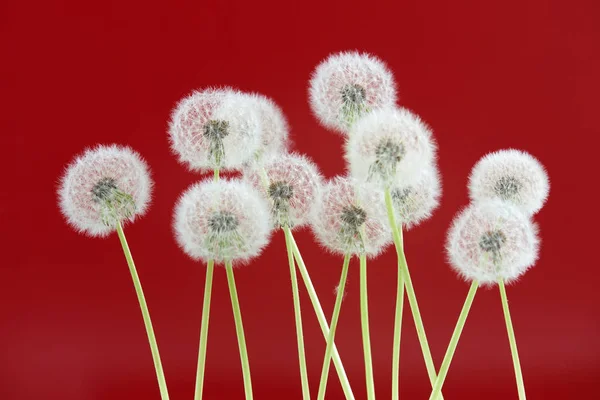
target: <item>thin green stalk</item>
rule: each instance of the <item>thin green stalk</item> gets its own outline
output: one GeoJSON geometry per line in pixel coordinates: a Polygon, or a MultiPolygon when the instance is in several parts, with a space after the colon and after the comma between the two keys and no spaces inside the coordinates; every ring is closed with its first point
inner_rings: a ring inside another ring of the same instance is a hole
{"type": "Polygon", "coordinates": [[[515,336],[510,314],[504,281],[501,277],[498,281],[502,302],[503,310],[505,318],[511,351],[514,367],[517,384],[519,399],[521,400],[525,400],[526,398],[524,383],[520,363],[515,336]]]}
{"type": "Polygon", "coordinates": [[[473,281],[467,296],[458,320],[440,369],[439,374],[433,386],[433,389],[429,400],[436,400],[441,398],[441,390],[448,371],[461,334],[478,287],[478,281],[473,281]]]}
{"type": "Polygon", "coordinates": [[[400,262],[398,259],[397,288],[396,308],[395,315],[393,349],[392,374],[392,400],[399,400],[399,377],[400,373],[399,369],[400,363],[400,355],[401,333],[403,312],[404,294],[404,278],[400,266],[400,262]]]}
{"type": "Polygon", "coordinates": [[[214,170],[214,181],[219,181],[219,169],[217,168],[215,169],[214,170]]]}
{"type": "Polygon", "coordinates": [[[428,375],[432,388],[437,377],[436,372],[421,316],[405,256],[404,252],[402,231],[397,225],[392,202],[391,194],[389,188],[385,188],[385,200],[389,221],[392,229],[393,237],[399,261],[399,265],[404,276],[405,286],[417,333],[428,375]]]}
{"type": "Polygon", "coordinates": [[[310,399],[310,394],[306,362],[304,341],[299,291],[293,252],[293,246],[291,240],[291,230],[286,226],[283,227],[285,236],[286,246],[289,264],[293,298],[295,317],[297,339],[300,371],[302,387],[303,399],[308,400],[310,399]]]}
{"type": "Polygon", "coordinates": [[[238,342],[243,373],[243,377],[246,400],[251,400],[253,399],[250,369],[243,326],[242,319],[233,270],[232,263],[230,260],[225,262],[227,277],[231,300],[235,323],[236,331],[238,342]]]}
{"type": "Polygon", "coordinates": [[[194,400],[198,400],[202,399],[206,356],[207,342],[209,320],[211,297],[214,266],[214,260],[209,260],[207,266],[205,285],[202,314],[200,337],[199,352],[197,370],[195,392],[194,400]]]}
{"type": "MultiPolygon", "coordinates": [[[[294,256],[304,282],[312,304],[324,337],[326,339],[328,338],[330,330],[322,308],[309,274],[292,233],[290,236],[293,247],[294,256]]],[[[355,399],[340,357],[334,342],[333,347],[333,362],[337,372],[343,391],[347,400],[353,400],[355,399]]]]}
{"type": "Polygon", "coordinates": [[[318,400],[324,400],[325,396],[330,364],[335,341],[335,335],[345,289],[350,259],[351,255],[346,255],[344,259],[341,276],[337,290],[337,294],[331,321],[330,329],[327,338],[326,350],[322,370],[318,394],[318,400]]]}
{"type": "Polygon", "coordinates": [[[361,319],[362,332],[366,379],[367,394],[368,400],[375,400],[375,394],[373,372],[371,350],[369,327],[368,302],[367,283],[367,263],[365,254],[361,254],[359,258],[360,260],[360,297],[361,319]]]}
{"type": "Polygon", "coordinates": [[[131,253],[122,227],[120,222],[117,222],[117,231],[132,278],[142,314],[152,354],[162,400],[168,400],[169,396],[160,357],[159,351],[154,332],[149,312],[139,277],[137,273],[133,258],[131,253]]]}

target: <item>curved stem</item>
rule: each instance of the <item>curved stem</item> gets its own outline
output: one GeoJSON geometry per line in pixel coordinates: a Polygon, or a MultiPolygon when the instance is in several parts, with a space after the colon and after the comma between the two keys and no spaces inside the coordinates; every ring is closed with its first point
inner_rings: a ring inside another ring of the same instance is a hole
{"type": "Polygon", "coordinates": [[[238,342],[243,373],[243,376],[246,400],[251,400],[253,399],[250,369],[242,320],[233,270],[232,263],[230,260],[225,262],[227,277],[231,300],[235,323],[236,331],[238,342]]]}
{"type": "Polygon", "coordinates": [[[449,344],[438,376],[433,386],[433,390],[429,399],[434,400],[441,398],[441,390],[448,371],[461,334],[469,312],[478,287],[478,281],[473,281],[467,296],[449,344]]]}
{"type": "Polygon", "coordinates": [[[204,378],[206,354],[210,309],[214,264],[214,260],[209,260],[207,266],[205,285],[202,314],[198,362],[197,369],[195,392],[194,400],[198,400],[202,399],[204,378]]]}
{"type": "Polygon", "coordinates": [[[331,321],[330,329],[328,334],[325,355],[322,370],[318,394],[318,400],[324,400],[325,396],[330,364],[335,340],[335,334],[341,308],[342,301],[344,294],[347,277],[350,258],[350,255],[346,255],[344,259],[341,276],[337,290],[337,294],[331,321]]]}
{"type": "Polygon", "coordinates": [[[391,195],[389,188],[385,188],[385,199],[388,216],[392,230],[394,242],[399,260],[399,265],[404,276],[405,286],[417,333],[428,375],[432,388],[437,377],[435,368],[429,347],[416,296],[410,275],[404,252],[403,243],[402,231],[398,226],[395,218],[391,195]]]}
{"type": "Polygon", "coordinates": [[[360,262],[360,297],[361,321],[363,344],[365,367],[367,394],[368,400],[375,400],[374,382],[373,373],[371,350],[369,327],[368,302],[367,283],[367,266],[366,255],[362,254],[359,256],[360,262]]]}
{"type": "MultiPolygon", "coordinates": [[[[292,243],[294,256],[304,282],[312,304],[318,321],[325,339],[327,339],[329,335],[329,328],[324,313],[307,269],[294,238],[292,233],[290,236],[292,243]]],[[[344,393],[347,400],[353,400],[355,399],[338,351],[334,342],[333,347],[333,362],[337,372],[344,393]]]]}
{"type": "Polygon", "coordinates": [[[401,333],[403,312],[404,294],[404,280],[401,268],[400,267],[400,262],[398,259],[397,288],[396,308],[395,315],[393,347],[392,374],[392,400],[399,400],[399,377],[400,373],[399,369],[400,363],[400,355],[401,333]]]}
{"type": "Polygon", "coordinates": [[[306,362],[304,341],[299,291],[295,265],[291,240],[291,232],[288,226],[283,227],[285,237],[290,273],[294,307],[299,360],[300,371],[302,387],[303,399],[306,400],[310,400],[310,394],[306,362]]]}
{"type": "Polygon", "coordinates": [[[155,368],[160,391],[162,400],[168,400],[169,396],[166,383],[159,352],[149,312],[139,277],[137,273],[133,258],[131,253],[123,230],[120,222],[117,222],[117,231],[132,278],[142,314],[151,350],[155,368]]]}
{"type": "Polygon", "coordinates": [[[502,302],[503,310],[505,318],[511,351],[514,367],[518,391],[519,400],[525,400],[526,398],[523,379],[514,331],[511,319],[505,287],[504,281],[501,277],[498,281],[502,302]]]}

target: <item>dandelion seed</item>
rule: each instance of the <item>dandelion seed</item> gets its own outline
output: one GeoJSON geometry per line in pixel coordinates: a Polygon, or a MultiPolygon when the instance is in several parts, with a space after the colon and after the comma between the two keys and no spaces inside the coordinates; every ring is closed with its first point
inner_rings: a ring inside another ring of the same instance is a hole
{"type": "Polygon", "coordinates": [[[202,181],[190,187],[181,197],[175,209],[174,226],[177,240],[182,249],[192,258],[206,261],[213,259],[217,262],[230,261],[234,260],[243,262],[259,255],[268,242],[271,230],[268,205],[258,192],[251,185],[239,180],[221,180],[216,182],[211,179],[202,181]]]}
{"type": "Polygon", "coordinates": [[[419,177],[421,172],[434,162],[436,149],[430,129],[419,117],[405,109],[388,108],[370,112],[359,120],[353,128],[346,146],[346,159],[348,163],[351,176],[360,181],[368,181],[376,183],[385,187],[395,182],[413,183],[419,177]]]}
{"type": "Polygon", "coordinates": [[[255,158],[260,162],[279,155],[286,153],[289,146],[289,128],[288,123],[281,109],[272,99],[260,94],[252,94],[248,96],[258,111],[262,129],[261,138],[261,143],[256,153],[255,158]]]}
{"type": "Polygon", "coordinates": [[[510,149],[491,153],[483,157],[474,167],[469,178],[469,191],[472,201],[477,202],[486,201],[490,199],[500,199],[514,204],[528,215],[532,215],[539,211],[547,199],[549,191],[549,181],[546,171],[539,161],[526,152],[510,149]]]}
{"type": "Polygon", "coordinates": [[[455,270],[463,277],[468,280],[475,280],[485,284],[495,284],[500,279],[511,281],[518,279],[537,260],[539,243],[536,225],[516,206],[500,200],[490,200],[488,201],[470,205],[456,217],[449,232],[447,242],[447,250],[450,262],[455,270]]]}
{"type": "Polygon", "coordinates": [[[330,56],[317,67],[310,81],[310,104],[313,112],[324,126],[346,134],[355,121],[366,112],[380,108],[394,106],[396,99],[396,91],[393,76],[383,62],[374,56],[365,53],[351,52],[343,52],[330,56]]]}
{"type": "Polygon", "coordinates": [[[86,151],[75,159],[67,168],[62,178],[58,192],[60,208],[68,223],[78,231],[91,236],[105,236],[116,230],[116,224],[131,221],[145,213],[149,204],[152,185],[147,164],[143,160],[140,155],[130,148],[116,145],[101,145],[86,151]]]}
{"type": "Polygon", "coordinates": [[[261,139],[261,121],[260,112],[256,105],[256,100],[247,95],[229,88],[209,89],[194,92],[189,96],[181,100],[173,110],[169,128],[169,134],[172,150],[178,155],[180,162],[184,163],[192,170],[220,169],[225,170],[238,169],[252,158],[259,147],[261,139]]]}
{"type": "Polygon", "coordinates": [[[409,184],[401,183],[392,185],[391,194],[392,199],[396,216],[396,221],[401,224],[403,228],[409,229],[419,224],[423,221],[431,217],[432,213],[438,206],[441,193],[441,183],[439,178],[439,174],[435,166],[429,166],[420,173],[418,179],[413,183],[409,184]]]}

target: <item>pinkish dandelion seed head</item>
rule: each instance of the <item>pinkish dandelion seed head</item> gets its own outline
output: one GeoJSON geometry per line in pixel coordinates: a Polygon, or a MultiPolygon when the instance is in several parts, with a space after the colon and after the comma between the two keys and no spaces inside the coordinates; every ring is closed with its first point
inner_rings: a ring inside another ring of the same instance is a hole
{"type": "Polygon", "coordinates": [[[106,236],[115,230],[118,222],[123,223],[132,221],[145,213],[150,202],[152,186],[149,170],[146,163],[139,154],[130,148],[112,144],[114,145],[100,145],[87,150],[82,154],[76,157],[68,166],[61,180],[58,192],[60,208],[68,223],[79,232],[92,236],[106,236]]]}
{"type": "Polygon", "coordinates": [[[176,205],[173,225],[178,244],[191,258],[206,261],[213,259],[218,263],[230,260],[243,263],[259,255],[269,240],[272,225],[267,202],[254,187],[241,180],[221,180],[216,182],[211,179],[207,179],[193,185],[184,192],[176,205]]]}
{"type": "Polygon", "coordinates": [[[410,184],[402,183],[393,184],[390,190],[394,207],[397,222],[402,224],[403,228],[410,229],[425,220],[431,217],[432,213],[439,205],[439,201],[441,194],[441,183],[438,170],[435,166],[430,166],[420,172],[416,181],[410,184]]]}
{"type": "Polygon", "coordinates": [[[494,284],[501,278],[508,282],[516,280],[534,264],[538,256],[539,242],[536,225],[516,206],[500,200],[488,200],[488,201],[470,205],[456,217],[448,234],[446,248],[449,260],[453,268],[466,280],[476,280],[482,284],[494,284]]]}
{"type": "Polygon", "coordinates": [[[346,135],[353,123],[366,112],[380,108],[393,106],[396,101],[396,89],[393,75],[381,60],[367,53],[349,52],[342,52],[330,56],[318,65],[311,78],[309,91],[310,103],[313,112],[324,126],[342,133],[346,135]]]}
{"type": "Polygon", "coordinates": [[[255,93],[248,96],[253,102],[258,111],[262,129],[261,143],[255,157],[260,161],[266,159],[285,153],[289,146],[289,125],[280,107],[271,99],[263,95],[255,93]]]}

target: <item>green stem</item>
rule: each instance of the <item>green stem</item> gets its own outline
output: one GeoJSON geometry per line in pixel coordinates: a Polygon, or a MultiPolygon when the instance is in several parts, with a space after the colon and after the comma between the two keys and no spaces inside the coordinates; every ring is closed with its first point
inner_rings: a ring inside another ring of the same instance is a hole
{"type": "Polygon", "coordinates": [[[516,340],[512,323],[509,308],[504,281],[501,277],[498,281],[502,302],[503,310],[505,318],[511,351],[514,367],[518,391],[519,400],[525,400],[526,398],[524,384],[517,347],[516,340]]]}
{"type": "Polygon", "coordinates": [[[389,188],[385,188],[385,200],[389,221],[392,229],[393,237],[399,261],[399,265],[404,276],[405,286],[417,333],[428,375],[432,387],[437,377],[435,368],[429,347],[416,296],[410,275],[404,252],[403,243],[402,231],[398,226],[395,218],[391,195],[389,188]]]}
{"type": "Polygon", "coordinates": [[[199,352],[197,370],[195,392],[194,400],[198,400],[202,399],[206,356],[207,342],[210,309],[212,286],[214,266],[214,260],[209,260],[207,267],[205,285],[203,304],[200,337],[199,352]]]}
{"type": "Polygon", "coordinates": [[[325,396],[330,364],[335,341],[335,334],[341,308],[342,300],[344,295],[350,259],[350,255],[346,255],[344,259],[341,276],[337,290],[337,294],[331,321],[330,329],[327,338],[326,350],[322,370],[318,394],[318,400],[324,400],[325,396]]]}
{"type": "MultiPolygon", "coordinates": [[[[298,247],[292,234],[289,235],[292,242],[294,256],[304,282],[318,321],[322,331],[323,336],[327,340],[330,330],[322,308],[309,274],[298,247]]],[[[353,400],[355,399],[349,382],[336,346],[333,343],[333,362],[337,372],[344,393],[347,400],[353,400]]]]}
{"type": "Polygon", "coordinates": [[[304,341],[299,291],[295,265],[291,240],[291,230],[286,226],[283,227],[285,236],[286,246],[289,264],[292,289],[294,307],[299,360],[300,371],[302,387],[303,399],[306,400],[310,400],[310,394],[306,362],[304,341]]]}
{"type": "Polygon", "coordinates": [[[149,312],[139,277],[137,273],[133,258],[131,253],[122,227],[120,222],[117,222],[117,231],[132,278],[140,306],[151,350],[162,400],[168,400],[169,396],[160,357],[159,351],[154,332],[149,312]]]}
{"type": "Polygon", "coordinates": [[[478,281],[473,281],[467,296],[452,336],[447,350],[441,366],[439,374],[433,386],[433,390],[429,399],[434,400],[441,398],[441,390],[448,371],[461,334],[470,309],[478,287],[478,281]]]}
{"type": "Polygon", "coordinates": [[[219,169],[217,168],[215,169],[214,170],[214,181],[219,181],[219,169]]]}
{"type": "Polygon", "coordinates": [[[401,333],[403,312],[404,294],[404,279],[400,265],[400,261],[398,258],[397,289],[396,308],[395,315],[393,349],[392,374],[392,400],[399,400],[399,377],[400,373],[399,369],[400,363],[400,355],[401,333]]]}
{"type": "Polygon", "coordinates": [[[375,395],[371,350],[369,327],[368,302],[367,283],[367,263],[365,254],[361,254],[359,257],[360,261],[360,297],[361,319],[362,332],[366,379],[367,394],[368,400],[375,400],[375,395]]]}
{"type": "Polygon", "coordinates": [[[225,262],[227,277],[231,300],[235,323],[236,331],[238,342],[243,373],[243,377],[246,399],[247,400],[252,400],[253,397],[249,362],[246,345],[241,313],[233,271],[232,263],[230,260],[225,262]]]}

